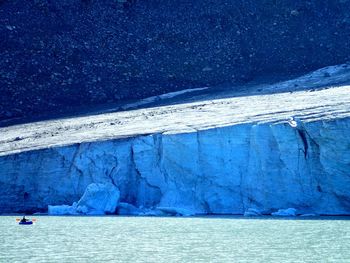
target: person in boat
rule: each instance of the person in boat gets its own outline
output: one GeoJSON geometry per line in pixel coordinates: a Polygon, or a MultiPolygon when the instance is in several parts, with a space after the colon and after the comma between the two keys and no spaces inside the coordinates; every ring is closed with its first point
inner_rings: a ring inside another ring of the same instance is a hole
{"type": "Polygon", "coordinates": [[[20,222],[23,223],[24,223],[28,221],[25,217],[24,215],[20,222]]]}

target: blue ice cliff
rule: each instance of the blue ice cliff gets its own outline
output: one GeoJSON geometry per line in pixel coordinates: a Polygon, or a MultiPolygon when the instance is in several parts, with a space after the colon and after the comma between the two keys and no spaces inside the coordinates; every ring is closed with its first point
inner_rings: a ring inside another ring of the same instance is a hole
{"type": "Polygon", "coordinates": [[[46,211],[49,205],[67,205],[51,213],[62,213],[63,208],[71,213],[90,214],[99,213],[140,214],[160,215],[165,214],[232,214],[257,213],[270,214],[282,209],[294,208],[295,210],[281,210],[280,215],[287,211],[297,214],[322,214],[329,215],[350,214],[350,87],[346,85],[350,78],[350,69],[347,64],[322,69],[296,79],[269,85],[252,86],[249,93],[217,95],[210,94],[172,105],[37,122],[0,128],[0,212],[46,211]]]}

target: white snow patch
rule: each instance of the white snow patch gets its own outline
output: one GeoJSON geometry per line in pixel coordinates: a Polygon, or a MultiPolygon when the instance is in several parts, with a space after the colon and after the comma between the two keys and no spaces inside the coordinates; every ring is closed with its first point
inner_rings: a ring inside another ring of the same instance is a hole
{"type": "Polygon", "coordinates": [[[296,128],[298,126],[297,121],[296,122],[292,116],[288,121],[288,123],[291,127],[296,128]]]}
{"type": "Polygon", "coordinates": [[[338,85],[345,82],[349,81],[349,73],[350,65],[346,64],[340,64],[342,65],[337,65],[325,67],[304,75],[295,79],[290,80],[281,82],[263,87],[263,91],[272,91],[276,92],[281,91],[287,91],[287,90],[291,92],[304,89],[318,88],[324,86],[338,85]]]}
{"type": "Polygon", "coordinates": [[[131,109],[146,105],[152,103],[157,102],[161,100],[169,99],[188,93],[197,92],[195,91],[200,91],[208,89],[208,87],[204,87],[202,88],[189,89],[173,92],[164,94],[156,96],[149,97],[141,100],[137,102],[128,104],[122,107],[123,110],[131,109]]]}

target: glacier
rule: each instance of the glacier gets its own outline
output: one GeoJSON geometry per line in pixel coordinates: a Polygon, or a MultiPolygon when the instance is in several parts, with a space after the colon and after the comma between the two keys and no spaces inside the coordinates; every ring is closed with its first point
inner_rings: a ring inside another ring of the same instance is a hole
{"type": "Polygon", "coordinates": [[[29,211],[34,212],[43,212],[53,205],[61,206],[59,213],[74,213],[77,199],[82,204],[93,207],[82,212],[100,211],[106,213],[150,215],[241,214],[270,214],[282,209],[294,208],[295,214],[350,215],[350,87],[345,84],[350,78],[350,69],[347,64],[323,69],[293,80],[272,84],[252,87],[257,92],[245,93],[234,96],[218,97],[210,95],[171,105],[38,122],[0,128],[0,213],[29,211]],[[93,185],[109,185],[114,194],[113,201],[99,207],[100,201],[91,201],[102,196],[89,189],[93,185]]]}

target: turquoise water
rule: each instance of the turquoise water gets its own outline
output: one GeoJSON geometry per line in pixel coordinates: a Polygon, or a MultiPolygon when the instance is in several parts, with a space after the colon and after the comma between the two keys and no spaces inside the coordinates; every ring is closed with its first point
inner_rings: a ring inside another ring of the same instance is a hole
{"type": "Polygon", "coordinates": [[[16,224],[14,216],[1,216],[0,221],[0,262],[165,262],[169,263],[174,262],[350,262],[350,220],[341,219],[333,220],[293,220],[226,218],[165,218],[129,217],[37,217],[38,221],[34,226],[21,226],[16,224]]]}

